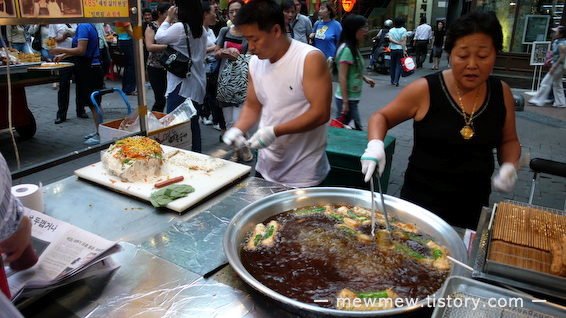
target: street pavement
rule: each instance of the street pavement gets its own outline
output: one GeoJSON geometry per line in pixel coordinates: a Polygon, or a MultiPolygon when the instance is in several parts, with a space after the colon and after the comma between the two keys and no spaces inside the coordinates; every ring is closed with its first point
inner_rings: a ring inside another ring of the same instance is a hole
{"type": "MultiPolygon", "coordinates": [[[[37,132],[34,138],[24,141],[16,140],[20,163],[19,166],[10,134],[4,131],[0,134],[0,150],[6,159],[12,171],[24,168],[83,149],[83,136],[93,131],[94,125],[92,119],[83,119],[75,117],[74,104],[74,83],[72,89],[70,107],[66,122],[58,125],[54,124],[57,107],[57,91],[52,89],[51,84],[26,87],[28,104],[37,122],[37,132]]],[[[530,154],[530,158],[544,158],[566,163],[566,110],[549,107],[536,107],[525,103],[524,111],[516,112],[517,128],[523,154],[530,154]]],[[[390,76],[369,72],[368,75],[376,81],[376,87],[365,86],[359,106],[362,119],[365,123],[371,114],[387,104],[410,82],[420,77],[431,73],[430,64],[424,63],[424,69],[418,69],[414,75],[401,79],[399,87],[390,85],[390,76]]],[[[407,121],[389,131],[389,135],[396,137],[396,145],[393,157],[391,174],[387,193],[394,196],[399,196],[407,163],[412,147],[412,121],[407,121]]],[[[49,184],[73,175],[75,169],[83,167],[100,160],[100,154],[96,153],[13,181],[13,185],[21,183],[38,183],[49,184]]],[[[560,177],[541,175],[535,193],[534,204],[552,208],[563,208],[566,195],[566,179],[560,177]]],[[[509,194],[491,193],[490,204],[508,199],[527,203],[533,174],[527,165],[519,170],[517,183],[514,191],[509,194]]],[[[110,94],[102,97],[105,121],[126,117],[126,106],[119,94],[110,94]]],[[[201,125],[203,140],[203,153],[209,153],[220,145],[219,133],[210,126],[201,125]]],[[[121,81],[105,80],[107,87],[121,87],[121,81]]],[[[147,104],[150,109],[154,99],[152,90],[147,90],[147,104]]],[[[131,105],[135,109],[138,104],[136,96],[128,96],[131,105]]],[[[336,108],[333,102],[331,116],[335,116],[336,108]]],[[[514,92],[525,93],[525,89],[513,89],[514,92]]],[[[254,166],[255,160],[248,164],[254,166]]]]}

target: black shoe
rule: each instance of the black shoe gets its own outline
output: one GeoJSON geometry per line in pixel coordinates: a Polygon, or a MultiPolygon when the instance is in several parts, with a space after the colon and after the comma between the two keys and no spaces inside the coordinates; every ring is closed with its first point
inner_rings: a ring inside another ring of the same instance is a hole
{"type": "Polygon", "coordinates": [[[83,114],[77,114],[77,117],[80,118],[89,118],[89,116],[85,113],[81,113],[83,114]]]}
{"type": "Polygon", "coordinates": [[[62,118],[57,118],[54,123],[56,124],[60,124],[64,122],[65,121],[67,120],[62,118]]]}

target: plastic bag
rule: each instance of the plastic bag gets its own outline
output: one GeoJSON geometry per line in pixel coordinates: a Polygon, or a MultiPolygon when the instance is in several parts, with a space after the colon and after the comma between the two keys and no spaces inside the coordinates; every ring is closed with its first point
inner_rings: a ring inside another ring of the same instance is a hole
{"type": "Polygon", "coordinates": [[[186,99],[183,103],[178,106],[177,108],[167,115],[158,120],[165,127],[171,126],[185,122],[190,121],[190,117],[191,118],[197,114],[197,112],[190,99],[186,99]]]}
{"type": "Polygon", "coordinates": [[[413,56],[406,56],[408,57],[401,58],[401,61],[403,68],[404,71],[407,72],[414,70],[415,70],[416,66],[412,57],[413,56]]]}
{"type": "Polygon", "coordinates": [[[340,117],[336,119],[332,119],[329,125],[331,127],[343,128],[348,129],[352,129],[350,126],[344,123],[345,119],[345,115],[343,114],[342,113],[340,117]]]}
{"type": "MultiPolygon", "coordinates": [[[[126,117],[120,124],[119,129],[124,130],[130,132],[136,132],[140,130],[139,116],[137,110],[126,117]]],[[[160,122],[160,120],[151,112],[147,114],[148,131],[152,131],[160,129],[165,127],[167,127],[160,122]]]]}

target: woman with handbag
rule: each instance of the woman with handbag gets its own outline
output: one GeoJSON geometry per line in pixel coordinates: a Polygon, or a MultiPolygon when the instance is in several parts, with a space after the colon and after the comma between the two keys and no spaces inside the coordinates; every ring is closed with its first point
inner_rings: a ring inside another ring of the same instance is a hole
{"type": "Polygon", "coordinates": [[[399,86],[399,79],[403,71],[403,68],[401,60],[406,54],[406,44],[407,32],[403,25],[405,20],[401,17],[394,18],[394,27],[389,32],[389,48],[391,52],[390,70],[391,80],[391,85],[399,86]]]}
{"type": "MultiPolygon", "coordinates": [[[[161,25],[155,35],[155,40],[159,43],[164,44],[184,55],[189,57],[192,63],[186,76],[180,77],[174,74],[169,70],[167,75],[166,106],[166,112],[170,113],[187,99],[191,99],[198,112],[198,105],[202,104],[204,100],[206,85],[206,72],[204,58],[205,60],[207,39],[204,35],[202,7],[200,0],[177,1],[177,6],[171,6],[168,11],[167,17],[161,25]],[[176,19],[178,22],[173,23],[176,19]]],[[[191,120],[192,142],[192,150],[196,152],[202,152],[202,141],[198,117],[191,120]]]]}
{"type": "Polygon", "coordinates": [[[358,105],[364,82],[374,87],[375,83],[372,79],[364,75],[364,59],[359,50],[359,43],[363,41],[367,36],[368,32],[368,26],[367,21],[363,16],[357,15],[349,15],[343,21],[343,29],[340,40],[341,44],[336,55],[336,60],[339,66],[339,84],[336,90],[335,95],[337,110],[336,117],[344,115],[344,124],[349,123],[353,118],[356,130],[362,130],[362,125],[358,109],[358,105]]]}
{"type": "MultiPolygon", "coordinates": [[[[227,128],[231,128],[238,118],[246,95],[248,80],[248,63],[251,56],[246,54],[248,50],[248,43],[244,38],[239,29],[233,26],[225,27],[220,30],[216,45],[214,56],[220,61],[219,70],[217,96],[218,105],[221,107],[225,123],[221,127],[221,135],[223,135],[227,128]]],[[[241,156],[239,151],[235,151],[230,160],[234,161],[238,161],[241,157],[244,162],[248,162],[252,160],[253,156],[248,147],[243,147],[241,156]]],[[[237,12],[246,4],[241,0],[234,0],[228,5],[229,19],[233,21],[237,12]]]]}
{"type": "Polygon", "coordinates": [[[156,43],[155,39],[155,35],[160,26],[167,16],[168,9],[172,6],[169,2],[160,2],[155,9],[157,16],[157,20],[149,22],[144,35],[145,46],[148,51],[147,68],[148,79],[151,85],[154,95],[154,103],[151,109],[152,111],[163,112],[165,107],[166,101],[165,95],[167,82],[167,71],[159,62],[163,52],[167,46],[167,45],[156,43]]]}
{"type": "Polygon", "coordinates": [[[551,29],[554,31],[554,37],[557,41],[553,47],[553,55],[552,66],[541,82],[539,88],[534,96],[529,101],[529,103],[542,107],[552,102],[548,97],[550,92],[552,91],[554,98],[553,107],[557,107],[561,108],[566,107],[566,101],[562,81],[564,70],[564,65],[566,54],[566,28],[563,26],[559,26],[551,29]]]}

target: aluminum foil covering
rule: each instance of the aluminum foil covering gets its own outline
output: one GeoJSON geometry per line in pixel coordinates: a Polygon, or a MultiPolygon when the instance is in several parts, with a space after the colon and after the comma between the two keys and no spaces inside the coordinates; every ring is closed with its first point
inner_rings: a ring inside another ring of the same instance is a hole
{"type": "MultiPolygon", "coordinates": [[[[268,317],[275,313],[279,317],[293,317],[271,302],[261,302],[248,292],[239,290],[213,279],[205,279],[198,275],[155,256],[131,244],[121,243],[126,250],[112,257],[121,267],[102,291],[91,290],[92,294],[100,293],[100,297],[94,300],[88,305],[75,311],[76,316],[84,317],[258,317],[268,317]]],[[[63,303],[66,297],[68,304],[72,303],[68,298],[73,294],[59,297],[58,302],[63,303]]]]}
{"type": "MultiPolygon", "coordinates": [[[[234,214],[247,205],[266,196],[289,189],[282,185],[257,178],[250,177],[197,205],[182,215],[165,209],[156,209],[148,203],[73,177],[70,177],[44,187],[46,214],[72,224],[110,240],[120,241],[125,251],[111,256],[121,267],[112,278],[102,277],[95,281],[86,281],[54,290],[48,294],[49,305],[81,317],[214,317],[294,317],[272,301],[253,290],[236,277],[230,266],[222,267],[226,261],[222,247],[224,229],[234,214]]],[[[43,306],[36,306],[42,299],[28,299],[26,308],[39,313],[49,311],[43,306]]]]}
{"type": "Polygon", "coordinates": [[[238,190],[204,211],[189,216],[184,220],[179,221],[164,231],[156,234],[140,244],[142,248],[164,259],[201,275],[207,274],[227,262],[222,245],[223,236],[227,225],[235,214],[249,204],[269,195],[278,192],[289,189],[280,184],[268,183],[261,179],[254,178],[238,185],[238,190]]]}

